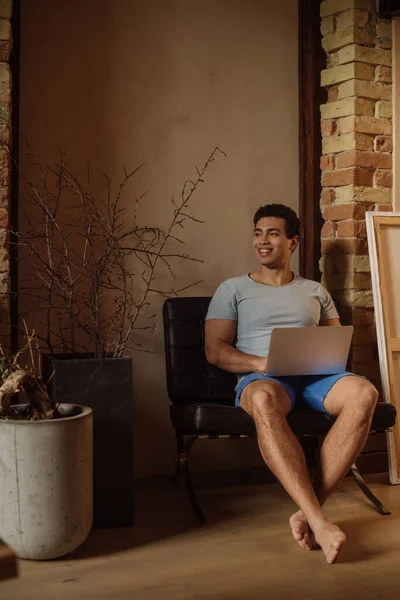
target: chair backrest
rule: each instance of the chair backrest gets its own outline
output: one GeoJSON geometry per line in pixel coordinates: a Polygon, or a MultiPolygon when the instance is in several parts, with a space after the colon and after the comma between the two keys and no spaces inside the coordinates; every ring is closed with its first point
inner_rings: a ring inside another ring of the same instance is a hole
{"type": "Polygon", "coordinates": [[[169,398],[174,403],[213,402],[228,404],[234,404],[234,388],[236,384],[236,377],[209,364],[205,356],[204,323],[211,297],[185,297],[183,298],[171,298],[166,300],[163,307],[163,316],[166,362],[167,385],[169,398]]]}

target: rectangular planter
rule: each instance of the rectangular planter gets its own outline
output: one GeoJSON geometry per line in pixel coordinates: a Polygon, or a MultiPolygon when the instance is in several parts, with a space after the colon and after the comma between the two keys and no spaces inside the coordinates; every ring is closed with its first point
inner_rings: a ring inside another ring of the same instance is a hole
{"type": "Polygon", "coordinates": [[[132,362],[130,358],[74,358],[69,355],[42,355],[43,376],[46,382],[53,375],[48,384],[49,393],[57,402],[81,404],[93,408],[93,487],[93,527],[98,528],[128,527],[133,525],[134,515],[133,442],[132,362]]]}

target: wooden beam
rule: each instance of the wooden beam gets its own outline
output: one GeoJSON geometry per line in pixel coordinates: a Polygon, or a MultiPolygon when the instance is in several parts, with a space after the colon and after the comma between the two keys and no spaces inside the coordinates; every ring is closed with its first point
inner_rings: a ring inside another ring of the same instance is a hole
{"type": "Polygon", "coordinates": [[[321,254],[321,245],[320,234],[323,221],[320,208],[321,178],[320,163],[321,149],[322,145],[320,127],[320,105],[324,103],[326,93],[320,86],[320,72],[325,66],[326,59],[321,44],[320,21],[320,0],[299,0],[298,5],[299,31],[299,56],[298,70],[299,76],[298,90],[299,96],[299,215],[302,226],[299,254],[300,263],[299,268],[301,276],[319,281],[321,276],[318,265],[321,254]]]}
{"type": "Polygon", "coordinates": [[[11,21],[11,27],[13,40],[10,61],[10,67],[12,75],[12,140],[11,184],[9,207],[10,233],[9,256],[10,254],[10,321],[11,327],[10,338],[11,352],[16,353],[19,348],[19,329],[18,325],[19,311],[18,295],[19,287],[18,255],[19,245],[19,239],[15,232],[19,231],[19,179],[20,175],[19,164],[19,144],[20,140],[19,117],[20,91],[20,41],[21,19],[21,0],[14,0],[11,21]]]}

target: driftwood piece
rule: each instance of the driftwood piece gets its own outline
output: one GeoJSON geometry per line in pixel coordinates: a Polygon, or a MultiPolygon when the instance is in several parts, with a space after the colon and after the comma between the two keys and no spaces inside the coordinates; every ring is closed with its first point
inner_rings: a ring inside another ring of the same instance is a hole
{"type": "Polygon", "coordinates": [[[5,411],[9,409],[12,396],[22,391],[26,394],[29,403],[28,418],[35,419],[45,418],[50,419],[58,415],[58,411],[54,402],[48,395],[45,386],[42,386],[40,380],[32,373],[21,369],[17,369],[8,376],[0,387],[0,410],[5,411]]]}
{"type": "Polygon", "coordinates": [[[6,410],[10,407],[11,397],[22,390],[28,374],[27,372],[21,369],[17,369],[8,376],[3,383],[0,388],[0,410],[6,410]]]}

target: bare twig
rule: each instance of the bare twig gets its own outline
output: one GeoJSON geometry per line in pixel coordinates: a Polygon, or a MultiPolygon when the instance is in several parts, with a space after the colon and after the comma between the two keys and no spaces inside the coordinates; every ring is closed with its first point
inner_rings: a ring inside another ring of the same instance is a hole
{"type": "Polygon", "coordinates": [[[205,173],[218,154],[226,155],[216,146],[201,168],[196,168],[197,177],[185,180],[178,202],[173,197],[171,219],[165,230],[138,223],[137,209],[147,196],[147,191],[129,201],[128,185],[143,165],[129,172],[124,166],[122,179],[115,187],[111,179],[103,172],[104,196],[92,195],[89,166],[85,180],[71,171],[65,155],[60,151],[57,163],[44,168],[30,148],[28,154],[37,175],[34,182],[21,173],[28,190],[28,197],[24,205],[24,231],[17,232],[17,243],[20,248],[20,257],[28,266],[28,275],[20,288],[21,294],[36,300],[28,306],[28,311],[40,334],[35,339],[46,344],[48,351],[76,353],[84,349],[99,357],[111,355],[115,357],[122,356],[129,347],[141,347],[137,337],[138,330],[155,332],[157,328],[157,316],[151,307],[151,295],[169,296],[176,295],[197,285],[198,281],[182,286],[166,285],[165,289],[154,283],[159,268],[166,269],[171,278],[175,279],[174,265],[176,261],[202,262],[199,258],[174,249],[174,244],[181,247],[185,242],[176,232],[177,228],[184,228],[186,222],[203,223],[190,211],[189,202],[204,179],[205,173]],[[111,305],[114,312],[108,313],[111,305]]]}

